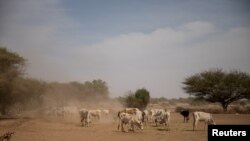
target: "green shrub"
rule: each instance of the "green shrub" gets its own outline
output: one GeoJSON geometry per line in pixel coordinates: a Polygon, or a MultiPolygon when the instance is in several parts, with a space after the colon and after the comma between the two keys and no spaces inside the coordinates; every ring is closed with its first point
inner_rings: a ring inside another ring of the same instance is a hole
{"type": "Polygon", "coordinates": [[[125,97],[125,106],[128,107],[138,108],[142,110],[145,109],[150,101],[150,95],[149,91],[143,88],[144,89],[138,89],[135,93],[135,94],[131,92],[125,97]]]}

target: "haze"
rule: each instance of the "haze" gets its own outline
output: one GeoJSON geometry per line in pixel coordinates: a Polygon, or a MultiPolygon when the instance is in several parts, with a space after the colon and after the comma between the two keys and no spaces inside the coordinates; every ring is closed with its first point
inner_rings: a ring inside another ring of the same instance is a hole
{"type": "Polygon", "coordinates": [[[150,91],[151,96],[156,97],[176,98],[189,96],[182,89],[182,83],[186,77],[199,72],[215,68],[219,68],[226,71],[237,70],[250,73],[250,43],[250,2],[247,0],[212,0],[208,1],[192,0],[185,1],[175,0],[171,1],[155,0],[129,0],[125,1],[119,0],[41,0],[1,0],[0,5],[0,45],[6,47],[27,59],[27,76],[48,81],[56,81],[63,82],[78,81],[80,82],[91,81],[95,79],[101,79],[107,82],[112,97],[121,96],[128,92],[144,87],[150,91]]]}

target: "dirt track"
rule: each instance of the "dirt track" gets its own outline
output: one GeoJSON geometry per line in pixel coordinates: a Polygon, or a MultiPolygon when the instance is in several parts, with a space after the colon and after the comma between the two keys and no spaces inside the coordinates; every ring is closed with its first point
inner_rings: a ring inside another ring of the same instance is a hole
{"type": "MultiPolygon", "coordinates": [[[[117,130],[117,122],[110,117],[111,120],[103,120],[100,122],[96,122],[91,125],[91,127],[81,127],[80,124],[79,119],[75,118],[74,120],[67,120],[43,119],[39,118],[29,119],[22,119],[0,120],[0,135],[7,131],[15,131],[11,141],[81,141],[85,140],[92,141],[111,141],[115,140],[124,141],[151,141],[155,140],[160,141],[164,141],[168,140],[175,141],[207,141],[207,131],[203,131],[203,123],[198,123],[198,131],[192,131],[192,120],[188,123],[183,123],[182,118],[178,113],[172,113],[171,120],[170,131],[165,130],[163,127],[156,127],[152,124],[145,127],[144,131],[138,131],[134,133],[130,132],[128,133],[124,133],[117,130]]],[[[250,124],[250,115],[221,114],[216,114],[214,118],[217,124],[250,124]]]]}

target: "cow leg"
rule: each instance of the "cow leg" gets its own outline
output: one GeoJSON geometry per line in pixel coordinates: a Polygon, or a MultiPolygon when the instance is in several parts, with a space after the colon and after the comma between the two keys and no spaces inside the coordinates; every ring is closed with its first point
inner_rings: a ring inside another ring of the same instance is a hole
{"type": "Polygon", "coordinates": [[[85,120],[85,126],[88,127],[89,127],[89,124],[91,122],[86,119],[85,120]]]}
{"type": "Polygon", "coordinates": [[[86,120],[87,126],[88,128],[92,122],[91,120],[86,120]]]}
{"type": "Polygon", "coordinates": [[[207,121],[205,119],[204,124],[204,131],[206,129],[207,121]]]}
{"type": "Polygon", "coordinates": [[[156,127],[158,126],[157,121],[157,119],[155,119],[156,127]]]}
{"type": "Polygon", "coordinates": [[[86,126],[86,124],[84,120],[82,123],[82,126],[86,126]]]}
{"type": "Polygon", "coordinates": [[[129,123],[129,131],[133,131],[134,130],[134,126],[133,123],[129,123]]]}
{"type": "Polygon", "coordinates": [[[193,125],[193,131],[194,131],[197,125],[197,122],[199,121],[194,120],[193,125]]]}
{"type": "Polygon", "coordinates": [[[165,125],[166,129],[169,130],[169,124],[166,120],[165,125]]]}
{"type": "Polygon", "coordinates": [[[121,131],[124,132],[125,132],[124,127],[122,122],[121,124],[121,131]]]}
{"type": "Polygon", "coordinates": [[[169,125],[170,124],[166,123],[166,129],[169,130],[169,125]]]}
{"type": "Polygon", "coordinates": [[[121,123],[121,122],[120,118],[119,117],[118,126],[118,131],[121,123]]]}
{"type": "Polygon", "coordinates": [[[83,127],[83,119],[81,119],[81,124],[83,127]]]}
{"type": "Polygon", "coordinates": [[[135,132],[135,126],[136,125],[132,124],[132,131],[135,132]]]}
{"type": "Polygon", "coordinates": [[[133,122],[131,121],[129,122],[128,123],[128,127],[129,125],[128,130],[130,131],[134,130],[131,128],[135,128],[133,126],[133,122]]]}

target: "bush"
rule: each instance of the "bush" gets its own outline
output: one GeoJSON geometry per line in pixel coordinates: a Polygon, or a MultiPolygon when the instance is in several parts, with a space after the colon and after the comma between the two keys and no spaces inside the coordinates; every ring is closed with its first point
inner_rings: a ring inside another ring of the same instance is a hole
{"type": "Polygon", "coordinates": [[[192,106],[202,106],[210,104],[209,103],[203,99],[193,99],[190,104],[192,106]]]}
{"type": "Polygon", "coordinates": [[[233,114],[237,113],[242,114],[250,114],[250,106],[236,106],[232,108],[230,108],[227,112],[223,111],[223,109],[218,105],[216,106],[208,106],[204,107],[200,106],[193,106],[188,108],[180,106],[177,106],[175,109],[176,112],[182,112],[180,111],[189,109],[190,112],[199,111],[200,111],[216,114],[233,114]]]}
{"type": "Polygon", "coordinates": [[[150,94],[147,90],[143,88],[144,89],[138,89],[135,94],[131,92],[125,97],[125,106],[128,107],[139,108],[141,110],[145,109],[147,106],[150,100],[150,94]]]}

